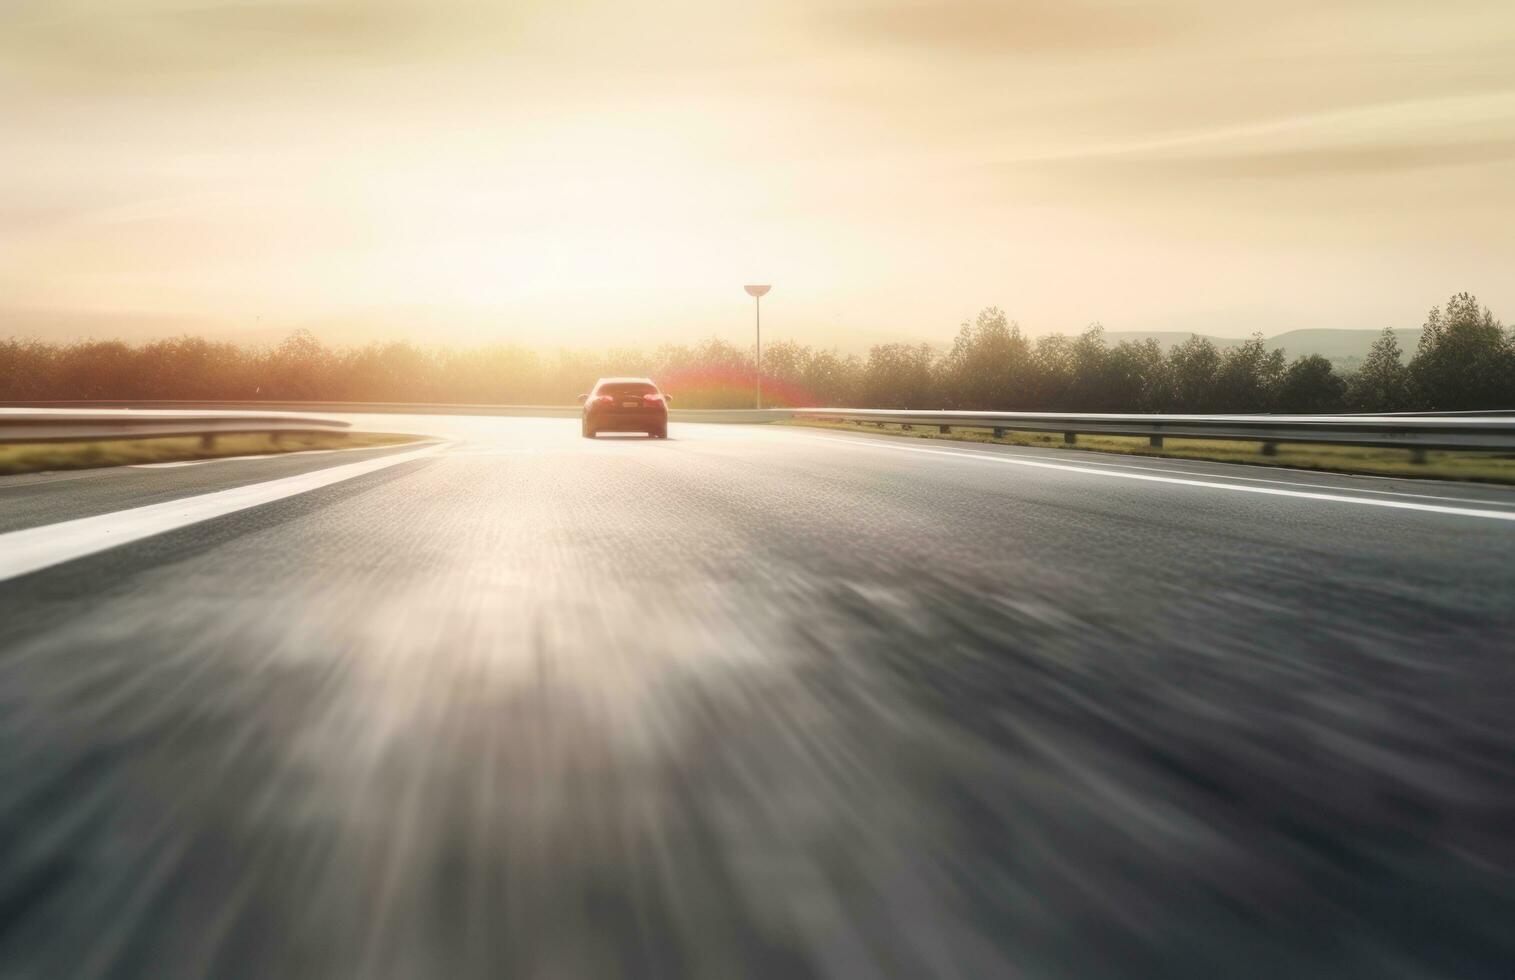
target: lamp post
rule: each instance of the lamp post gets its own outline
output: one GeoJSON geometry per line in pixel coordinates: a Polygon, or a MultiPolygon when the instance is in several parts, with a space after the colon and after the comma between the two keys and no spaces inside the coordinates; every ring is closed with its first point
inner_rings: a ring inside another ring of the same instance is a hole
{"type": "Polygon", "coordinates": [[[762,404],[761,375],[761,316],[760,312],[761,298],[771,290],[771,285],[761,285],[749,284],[744,287],[745,291],[755,299],[756,335],[756,407],[761,410],[762,404]]]}

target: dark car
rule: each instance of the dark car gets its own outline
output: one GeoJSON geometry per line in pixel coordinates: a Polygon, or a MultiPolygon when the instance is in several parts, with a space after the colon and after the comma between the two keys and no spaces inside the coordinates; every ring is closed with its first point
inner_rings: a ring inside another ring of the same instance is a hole
{"type": "Polygon", "coordinates": [[[668,406],[669,398],[658,390],[654,382],[644,378],[601,378],[590,394],[578,396],[582,407],[582,436],[593,439],[599,432],[643,432],[654,438],[667,438],[668,406]]]}

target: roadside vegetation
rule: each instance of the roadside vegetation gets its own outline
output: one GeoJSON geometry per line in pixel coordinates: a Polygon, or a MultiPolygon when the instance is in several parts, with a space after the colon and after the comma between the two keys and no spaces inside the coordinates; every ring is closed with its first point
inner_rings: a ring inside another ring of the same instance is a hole
{"type": "Polygon", "coordinates": [[[1259,442],[1228,440],[1194,439],[1166,436],[1162,447],[1151,447],[1146,437],[1079,435],[1075,444],[1067,445],[1059,434],[1008,431],[997,438],[990,429],[976,429],[954,426],[945,435],[933,427],[864,424],[838,421],[794,421],[793,425],[927,439],[1075,450],[1169,458],[1244,463],[1298,469],[1371,475],[1515,484],[1515,454],[1441,451],[1426,451],[1423,462],[1416,462],[1408,450],[1301,443],[1278,443],[1272,452],[1264,455],[1259,442]]]}
{"type": "Polygon", "coordinates": [[[0,444],[0,475],[127,465],[318,451],[382,447],[417,441],[417,436],[363,432],[345,433],[230,434],[217,436],[208,447],[199,436],[72,442],[0,444]]]}
{"type": "MultiPolygon", "coordinates": [[[[1311,413],[1515,409],[1515,336],[1467,292],[1430,311],[1417,350],[1405,352],[1387,328],[1357,370],[1344,374],[1319,354],[1287,361],[1281,349],[1267,349],[1261,335],[1224,352],[1199,335],[1166,351],[1154,340],[1108,344],[1098,324],[1074,338],[1061,335],[1032,338],[997,308],[988,308],[962,327],[949,349],[903,344],[876,345],[865,359],[785,341],[763,348],[763,396],[769,405],[987,410],[1224,413],[1311,413]]],[[[17,339],[0,341],[0,401],[170,399],[188,400],[371,401],[569,405],[600,376],[625,374],[653,376],[681,408],[741,408],[753,405],[753,353],[715,338],[694,346],[668,345],[652,350],[542,352],[507,344],[457,349],[395,343],[330,348],[302,330],[274,347],[250,347],[189,337],[132,345],[113,340],[62,344],[17,339]]]]}

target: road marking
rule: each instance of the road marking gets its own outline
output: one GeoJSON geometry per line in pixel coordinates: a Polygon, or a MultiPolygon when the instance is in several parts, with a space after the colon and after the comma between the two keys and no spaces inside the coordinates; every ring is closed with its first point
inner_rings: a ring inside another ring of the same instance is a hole
{"type": "Polygon", "coordinates": [[[1141,472],[1035,460],[1016,456],[890,445],[873,440],[854,440],[845,438],[817,437],[822,441],[858,448],[867,448],[974,459],[1005,464],[1088,474],[1107,477],[1265,495],[1329,501],[1392,509],[1410,510],[1515,522],[1515,513],[1408,501],[1349,496],[1333,493],[1292,490],[1269,486],[1259,486],[1162,476],[1141,472]]]}
{"type": "MultiPolygon", "coordinates": [[[[1301,480],[1280,480],[1273,477],[1246,477],[1233,473],[1216,473],[1215,480],[1239,480],[1246,483],[1266,483],[1271,486],[1304,486],[1321,491],[1338,491],[1344,494],[1376,494],[1385,497],[1408,497],[1412,500],[1454,500],[1486,507],[1515,507],[1515,500],[1480,500],[1468,497],[1452,497],[1446,494],[1414,494],[1408,491],[1382,491],[1361,486],[1333,486],[1328,483],[1305,483],[1301,480]]],[[[1212,459],[1187,459],[1181,456],[1128,456],[1117,460],[1085,459],[1086,454],[1094,454],[1099,450],[1077,450],[1076,458],[1083,467],[1106,467],[1138,473],[1173,473],[1188,477],[1198,477],[1204,474],[1158,465],[1165,462],[1188,462],[1234,468],[1247,467],[1247,463],[1223,462],[1212,459]],[[1148,459],[1153,465],[1135,461],[1148,459]]],[[[978,453],[972,450],[956,450],[965,456],[984,456],[990,459],[1000,456],[1014,456],[1023,459],[1047,452],[1052,447],[1034,447],[1030,445],[998,444],[994,447],[1015,451],[1008,453],[978,453]]],[[[1398,478],[1374,473],[1338,473],[1332,470],[1299,470],[1293,467],[1264,467],[1279,473],[1311,473],[1323,477],[1342,476],[1365,480],[1390,480],[1398,478]]],[[[858,432],[858,436],[867,436],[874,442],[901,437],[875,435],[869,432],[858,432]]],[[[853,433],[843,436],[816,436],[827,441],[853,438],[853,433]]]]}
{"type": "Polygon", "coordinates": [[[218,517],[304,493],[437,453],[447,444],[433,444],[417,450],[327,468],[294,476],[131,509],[0,534],[0,581],[218,517]]]}
{"type": "MultiPolygon", "coordinates": [[[[1349,494],[1376,494],[1382,497],[1408,497],[1412,500],[1454,500],[1486,507],[1515,507],[1515,500],[1479,500],[1469,497],[1453,497],[1447,494],[1414,494],[1408,491],[1382,491],[1361,486],[1331,486],[1327,483],[1305,483],[1301,480],[1281,480],[1270,477],[1246,477],[1231,473],[1216,473],[1215,480],[1241,480],[1248,483],[1267,483],[1272,486],[1304,486],[1349,494]]],[[[1214,459],[1188,459],[1182,456],[1119,456],[1108,452],[1119,460],[1085,459],[1088,454],[1096,454],[1099,450],[1073,450],[1083,467],[1103,467],[1122,468],[1140,473],[1176,473],[1182,476],[1201,476],[1191,470],[1181,470],[1156,464],[1168,462],[1189,462],[1218,467],[1247,467],[1248,463],[1230,462],[1214,459]],[[1151,460],[1152,466],[1135,460],[1151,460]]],[[[1398,477],[1380,473],[1340,473],[1334,470],[1301,470],[1297,467],[1268,467],[1256,462],[1251,468],[1287,473],[1308,473],[1323,477],[1350,477],[1361,480],[1410,480],[1414,477],[1398,477]]],[[[1025,457],[1033,453],[1044,453],[1054,447],[1039,447],[998,442],[994,447],[1013,451],[1005,455],[1025,457]]],[[[851,438],[855,436],[867,436],[874,441],[902,438],[867,432],[858,432],[840,436],[816,436],[822,439],[851,438]]],[[[994,454],[963,451],[972,456],[994,456],[994,454]]],[[[927,442],[939,441],[926,436],[927,442]]],[[[940,442],[954,442],[942,438],[940,442]]]]}
{"type": "MultiPolygon", "coordinates": [[[[1489,501],[1456,496],[1421,493],[1400,490],[1384,490],[1352,486],[1340,486],[1225,473],[1213,475],[1221,479],[1290,487],[1303,487],[1322,490],[1392,496],[1428,500],[1444,500],[1498,507],[1515,507],[1515,501],[1489,501]]],[[[1083,458],[1082,454],[1096,452],[1092,450],[1078,450],[1080,465],[1131,469],[1136,472],[1169,473],[1192,477],[1204,475],[1194,471],[1159,465],[1147,465],[1134,460],[1149,460],[1154,464],[1177,461],[1188,461],[1200,464],[1234,467],[1250,466],[1246,463],[1200,459],[1186,460],[1182,457],[1136,456],[1117,462],[1083,458]]],[[[1301,470],[1296,467],[1268,467],[1281,473],[1306,472],[1326,477],[1342,476],[1374,480],[1412,479],[1383,474],[1349,473],[1326,470],[1301,470]]],[[[1022,456],[1047,451],[1036,447],[1008,446],[1004,448],[1030,451],[1006,454],[1022,456]]]]}
{"type": "MultiPolygon", "coordinates": [[[[1301,487],[1350,493],[1357,493],[1425,500],[1455,501],[1483,506],[1515,508],[1515,500],[1509,501],[1481,500],[1457,496],[1419,493],[1400,490],[1383,490],[1364,487],[1351,487],[1227,474],[1215,474],[1221,479],[1265,484],[1276,486],[1301,487]]],[[[1119,463],[1080,459],[1081,465],[1125,468],[1138,472],[1170,473],[1191,476],[1200,475],[1191,471],[1155,465],[1149,466],[1133,463],[1119,463]]],[[[1395,477],[1381,474],[1347,474],[1323,471],[1309,471],[1324,476],[1338,475],[1379,480],[1395,479],[1395,477]]],[[[1211,462],[1217,465],[1239,466],[1248,464],[1213,461],[1193,460],[1197,463],[1211,462]]],[[[1157,461],[1177,457],[1140,457],[1157,461]]],[[[1289,467],[1278,467],[1284,471],[1300,472],[1289,467]]]]}
{"type": "MultiPolygon", "coordinates": [[[[259,460],[263,459],[371,451],[391,447],[382,445],[306,450],[226,457],[216,457],[145,464],[126,464],[131,468],[175,468],[233,461],[259,460]]],[[[393,445],[403,445],[406,443],[397,443],[393,445]]]]}

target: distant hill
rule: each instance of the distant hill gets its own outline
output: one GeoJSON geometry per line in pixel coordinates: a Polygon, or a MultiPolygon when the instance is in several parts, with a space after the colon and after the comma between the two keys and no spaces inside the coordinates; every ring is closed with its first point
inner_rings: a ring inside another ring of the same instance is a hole
{"type": "MultiPolygon", "coordinates": [[[[1288,359],[1315,354],[1325,356],[1339,369],[1350,369],[1360,364],[1381,331],[1361,329],[1297,329],[1264,339],[1268,348],[1283,348],[1288,359]]],[[[1105,338],[1113,345],[1125,340],[1139,341],[1151,338],[1157,340],[1165,352],[1195,335],[1189,332],[1173,331],[1108,331],[1105,338]]],[[[1394,330],[1406,360],[1413,355],[1421,333],[1419,328],[1394,330]]],[[[1243,339],[1204,335],[1222,350],[1239,345],[1243,339]]]]}

